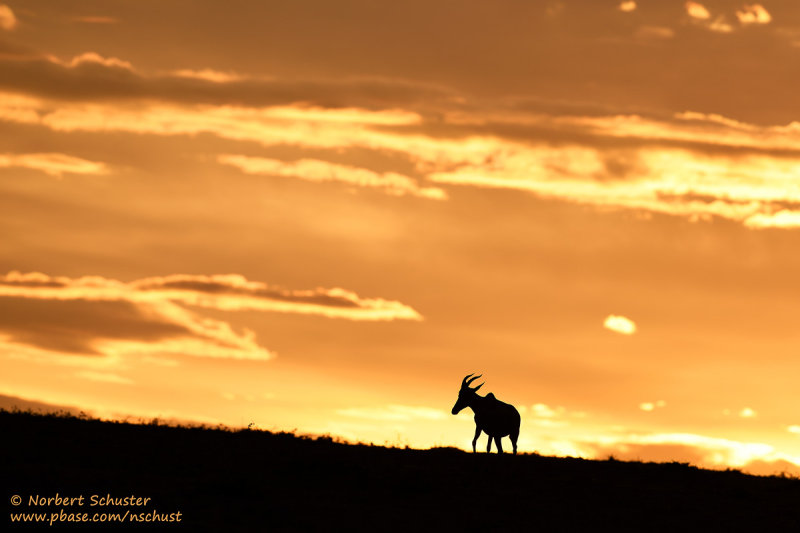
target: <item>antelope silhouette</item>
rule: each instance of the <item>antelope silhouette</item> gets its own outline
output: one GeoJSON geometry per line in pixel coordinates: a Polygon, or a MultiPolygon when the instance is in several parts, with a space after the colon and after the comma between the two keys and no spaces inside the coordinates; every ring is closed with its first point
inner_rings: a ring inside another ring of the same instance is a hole
{"type": "Polygon", "coordinates": [[[485,396],[481,396],[476,393],[485,383],[481,384],[474,388],[470,387],[471,383],[482,376],[470,374],[463,378],[457,401],[452,409],[452,414],[456,415],[466,407],[470,407],[474,413],[474,418],[476,426],[475,434],[472,442],[473,452],[476,452],[476,442],[482,431],[488,435],[487,453],[491,451],[492,439],[496,442],[497,453],[503,453],[501,441],[502,437],[509,436],[513,446],[513,451],[516,455],[521,418],[515,406],[497,400],[491,392],[485,396]]]}

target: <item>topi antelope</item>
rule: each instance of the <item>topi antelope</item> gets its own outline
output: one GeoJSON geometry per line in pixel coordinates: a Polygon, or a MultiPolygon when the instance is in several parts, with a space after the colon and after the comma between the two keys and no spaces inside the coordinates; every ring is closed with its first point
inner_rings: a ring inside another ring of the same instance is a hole
{"type": "Polygon", "coordinates": [[[517,443],[520,427],[520,415],[514,406],[497,400],[491,392],[483,397],[478,395],[477,391],[483,383],[474,388],[469,387],[471,383],[481,377],[470,374],[463,379],[457,400],[451,412],[454,416],[467,406],[473,410],[476,429],[472,444],[474,453],[476,449],[476,442],[482,431],[486,433],[489,437],[487,448],[487,454],[491,449],[492,439],[496,442],[497,453],[502,453],[501,437],[510,436],[515,455],[517,451],[517,443]]]}

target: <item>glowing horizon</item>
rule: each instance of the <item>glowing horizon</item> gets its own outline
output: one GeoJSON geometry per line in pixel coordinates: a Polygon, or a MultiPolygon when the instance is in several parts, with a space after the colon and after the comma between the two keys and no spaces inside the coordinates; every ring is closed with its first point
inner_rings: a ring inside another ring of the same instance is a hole
{"type": "Polygon", "coordinates": [[[788,0],[760,3],[727,0],[662,2],[559,0],[530,4],[464,2],[455,18],[447,2],[411,2],[364,7],[360,2],[339,1],[334,19],[324,1],[210,4],[187,18],[184,3],[166,3],[156,17],[125,3],[99,4],[81,0],[69,8],[41,0],[0,0],[0,127],[6,142],[0,151],[0,397],[81,409],[106,417],[153,417],[339,436],[349,441],[471,448],[471,414],[450,415],[461,378],[471,372],[484,373],[484,389],[522,412],[520,452],[675,461],[761,473],[800,472],[800,416],[791,401],[799,365],[794,356],[800,202],[800,106],[792,90],[797,77],[785,68],[800,54],[800,12],[788,0]]]}

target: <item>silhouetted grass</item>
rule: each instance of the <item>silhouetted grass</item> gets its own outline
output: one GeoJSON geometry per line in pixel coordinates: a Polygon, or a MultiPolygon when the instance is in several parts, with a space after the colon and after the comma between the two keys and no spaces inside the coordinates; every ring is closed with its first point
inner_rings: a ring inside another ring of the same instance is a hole
{"type": "MultiPolygon", "coordinates": [[[[182,511],[181,523],[130,524],[125,528],[145,531],[153,528],[190,531],[447,531],[459,529],[489,531],[594,531],[605,525],[632,531],[680,530],[779,531],[800,527],[800,483],[797,479],[749,476],[735,470],[707,471],[682,463],[651,463],[554,458],[531,454],[516,455],[474,454],[447,447],[419,450],[337,442],[332,436],[310,436],[217,426],[168,425],[156,419],[140,424],[101,421],[68,413],[42,414],[0,411],[1,477],[5,490],[6,509],[10,512],[27,509],[9,504],[11,495],[133,494],[153,498],[145,510],[182,511]]],[[[84,530],[103,531],[122,528],[90,523],[84,530]]]]}

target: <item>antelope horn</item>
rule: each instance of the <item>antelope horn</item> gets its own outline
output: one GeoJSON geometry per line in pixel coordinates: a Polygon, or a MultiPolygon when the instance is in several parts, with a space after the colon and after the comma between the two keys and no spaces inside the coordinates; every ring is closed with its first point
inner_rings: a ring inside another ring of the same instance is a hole
{"type": "Polygon", "coordinates": [[[480,389],[485,383],[486,382],[482,383],[476,387],[471,390],[476,391],[480,389]]]}
{"type": "Polygon", "coordinates": [[[470,375],[464,378],[464,385],[467,386],[471,385],[471,383],[480,378],[483,375],[474,376],[476,377],[470,377],[474,374],[470,374],[470,375]]]}

